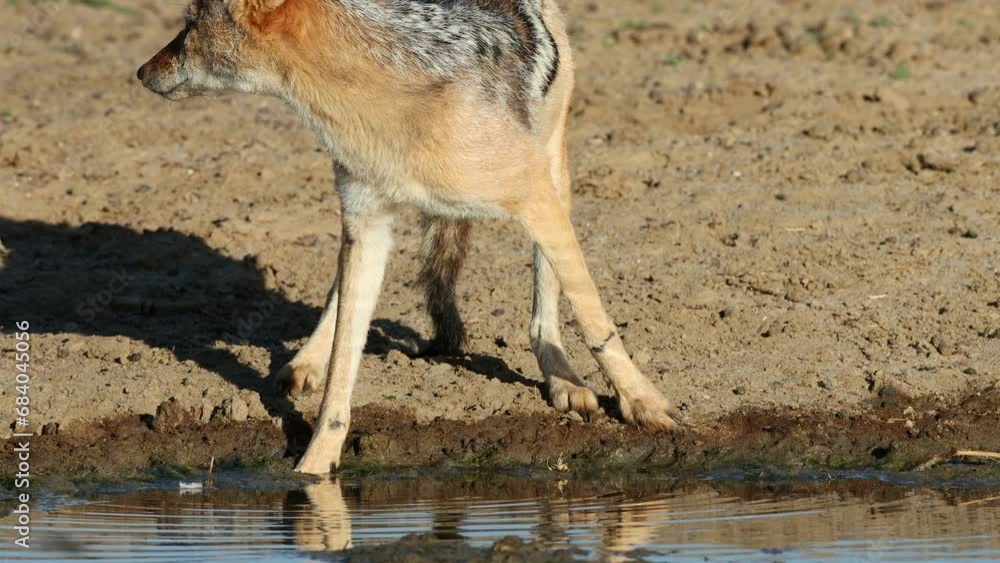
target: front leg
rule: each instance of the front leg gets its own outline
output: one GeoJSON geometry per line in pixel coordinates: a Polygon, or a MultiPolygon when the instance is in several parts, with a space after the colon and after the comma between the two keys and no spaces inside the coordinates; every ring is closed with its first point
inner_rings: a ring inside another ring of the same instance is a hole
{"type": "Polygon", "coordinates": [[[314,474],[328,474],[340,461],[342,447],[348,433],[351,399],[372,316],[381,287],[391,243],[391,216],[380,211],[357,212],[345,207],[343,218],[343,238],[339,263],[337,316],[330,364],[319,415],[314,426],[314,433],[306,452],[295,469],[300,472],[314,474]]]}

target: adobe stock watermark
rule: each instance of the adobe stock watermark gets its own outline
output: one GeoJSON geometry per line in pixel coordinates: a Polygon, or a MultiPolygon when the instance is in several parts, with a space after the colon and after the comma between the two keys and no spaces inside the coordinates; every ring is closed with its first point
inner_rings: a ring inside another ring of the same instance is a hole
{"type": "MultiPolygon", "coordinates": [[[[60,174],[79,174],[84,163],[90,160],[92,153],[102,148],[109,137],[113,137],[115,128],[135,119],[134,113],[140,104],[140,97],[148,94],[137,83],[127,90],[124,102],[118,103],[105,115],[105,119],[95,120],[84,128],[82,138],[66,144],[63,149],[66,155],[55,163],[60,174]]],[[[77,0],[47,0],[36,2],[30,2],[31,10],[20,21],[16,31],[7,36],[4,41],[0,41],[0,52],[4,50],[15,55],[22,53],[31,42],[42,43],[48,41],[47,36],[56,25],[55,20],[64,10],[85,9],[96,9],[77,0]]],[[[165,0],[164,5],[177,5],[177,14],[180,15],[184,6],[189,3],[185,0],[165,0]]],[[[114,4],[118,12],[138,12],[130,6],[114,4]]],[[[134,74],[134,70],[128,73],[129,77],[134,74]]]]}
{"type": "Polygon", "coordinates": [[[236,335],[226,331],[222,337],[225,342],[234,343],[242,341],[248,341],[253,335],[271,316],[281,301],[277,294],[272,294],[267,298],[254,303],[254,310],[246,314],[235,319],[236,325],[236,335]]]}
{"type": "MultiPolygon", "coordinates": [[[[92,322],[102,312],[113,304],[116,296],[122,293],[136,277],[123,269],[112,271],[111,279],[106,287],[80,302],[73,311],[86,322],[92,322]]],[[[79,329],[79,324],[70,320],[64,325],[65,332],[73,332],[79,329]]]]}
{"type": "Polygon", "coordinates": [[[14,445],[13,452],[15,459],[14,485],[17,492],[16,504],[12,511],[15,522],[14,530],[17,536],[14,542],[17,546],[26,549],[30,548],[30,442],[33,435],[29,429],[31,409],[30,401],[31,359],[30,323],[26,320],[15,322],[14,365],[14,411],[16,416],[14,426],[14,445]]]}
{"type": "MultiPolygon", "coordinates": [[[[51,28],[57,15],[69,5],[75,3],[83,9],[93,9],[98,6],[95,1],[93,6],[87,6],[88,3],[77,0],[48,0],[26,2],[31,4],[31,11],[21,19],[16,31],[7,38],[6,49],[13,52],[18,52],[30,41],[39,39],[45,31],[51,28]]],[[[189,4],[189,0],[165,0],[161,3],[166,6],[177,6],[177,16],[181,15],[183,7],[189,4]]],[[[131,5],[107,3],[107,7],[111,7],[117,11],[127,13],[139,11],[131,5]]]]}
{"type": "Polygon", "coordinates": [[[31,12],[21,20],[20,25],[17,32],[9,37],[5,47],[11,51],[17,52],[30,40],[38,36],[51,26],[57,14],[69,4],[71,0],[54,0],[50,1],[33,3],[31,12]]]}

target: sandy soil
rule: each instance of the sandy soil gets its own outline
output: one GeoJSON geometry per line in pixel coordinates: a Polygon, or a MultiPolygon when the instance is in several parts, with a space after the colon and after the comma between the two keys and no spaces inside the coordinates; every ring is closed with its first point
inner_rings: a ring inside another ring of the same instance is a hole
{"type": "MultiPolygon", "coordinates": [[[[998,6],[991,0],[683,2],[624,0],[610,3],[572,1],[567,7],[580,70],[570,137],[575,185],[574,219],[596,281],[638,364],[693,425],[716,427],[736,412],[815,413],[835,434],[838,421],[871,412],[886,389],[931,405],[975,405],[981,416],[995,416],[997,402],[961,400],[1000,381],[1000,87],[998,6]]],[[[288,402],[273,395],[270,379],[311,331],[333,276],[340,226],[329,161],[289,109],[274,100],[240,97],[167,102],[141,89],[133,72],[180,28],[181,4],[141,0],[126,11],[61,2],[0,4],[0,242],[0,374],[0,405],[13,403],[13,322],[30,319],[34,346],[31,429],[69,437],[77,427],[93,444],[100,419],[128,420],[176,409],[199,421],[302,429],[319,403],[315,396],[288,402]]],[[[372,330],[354,403],[383,413],[408,412],[413,424],[454,422],[511,424],[548,409],[527,337],[531,289],[529,240],[515,224],[489,223],[476,227],[473,253],[459,291],[471,338],[467,356],[453,360],[419,359],[430,325],[414,282],[419,265],[417,216],[408,213],[397,226],[398,246],[372,330]]],[[[579,370],[601,395],[609,392],[566,315],[567,348],[579,370]]],[[[883,419],[906,418],[907,401],[896,401],[883,419]]],[[[10,436],[13,410],[4,406],[1,433],[10,436]]],[[[547,417],[549,426],[577,424],[569,418],[547,417]]]]}

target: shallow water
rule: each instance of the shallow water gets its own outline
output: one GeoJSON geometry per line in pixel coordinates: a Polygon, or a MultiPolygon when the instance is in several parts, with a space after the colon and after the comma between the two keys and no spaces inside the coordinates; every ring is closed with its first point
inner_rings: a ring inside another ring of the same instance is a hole
{"type": "MultiPolygon", "coordinates": [[[[344,479],[288,490],[262,489],[263,483],[222,476],[219,489],[184,495],[174,489],[144,489],[121,493],[101,492],[70,499],[51,496],[33,515],[30,551],[13,551],[11,529],[3,529],[3,554],[19,560],[265,561],[336,560],[367,546],[385,546],[412,534],[422,534],[420,548],[431,550],[457,544],[486,548],[509,535],[537,542],[549,550],[570,549],[576,558],[612,561],[944,561],[1000,558],[1000,502],[991,486],[942,490],[940,485],[888,483],[868,476],[747,481],[719,475],[682,480],[652,476],[615,480],[560,479],[478,475],[444,479],[344,479]]],[[[398,558],[384,549],[367,551],[398,558]]]]}

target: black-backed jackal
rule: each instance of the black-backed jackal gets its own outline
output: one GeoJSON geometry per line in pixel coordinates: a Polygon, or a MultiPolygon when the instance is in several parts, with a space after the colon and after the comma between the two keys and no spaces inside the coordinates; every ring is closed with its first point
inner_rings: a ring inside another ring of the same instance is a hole
{"type": "Polygon", "coordinates": [[[512,216],[524,225],[534,241],[534,309],[530,329],[532,347],[546,379],[550,404],[562,411],[575,411],[588,419],[599,409],[596,397],[572,370],[560,342],[558,304],[561,290],[571,304],[583,336],[617,398],[625,420],[653,429],[671,429],[667,401],[633,364],[602,304],[570,223],[570,183],[566,147],[566,123],[573,82],[573,65],[565,25],[555,0],[193,0],[181,33],[137,72],[145,87],[172,100],[221,90],[271,95],[286,100],[318,134],[333,158],[343,215],[343,234],[338,273],[320,324],[305,346],[278,375],[279,386],[290,394],[316,389],[325,381],[325,389],[310,445],[297,466],[300,471],[322,475],[338,464],[349,424],[351,396],[391,244],[391,225],[396,208],[403,205],[417,206],[425,215],[425,266],[421,276],[437,332],[435,343],[444,353],[456,350],[465,336],[454,303],[454,285],[468,246],[469,220],[512,216]]]}

